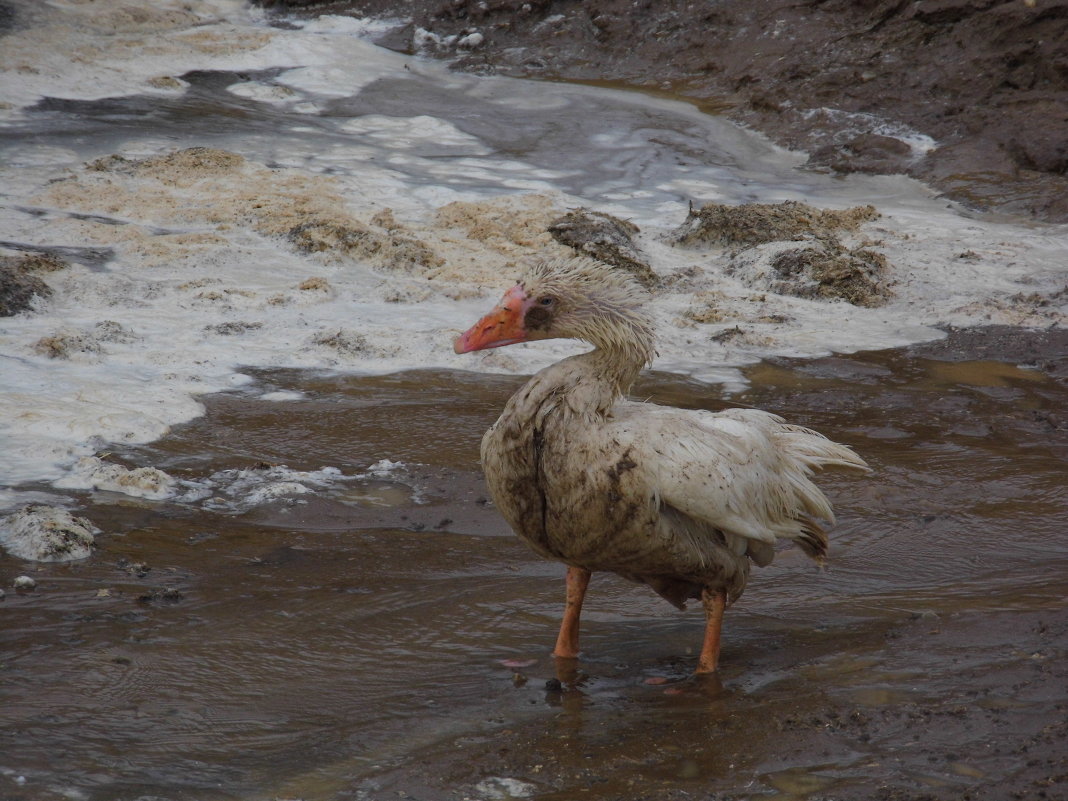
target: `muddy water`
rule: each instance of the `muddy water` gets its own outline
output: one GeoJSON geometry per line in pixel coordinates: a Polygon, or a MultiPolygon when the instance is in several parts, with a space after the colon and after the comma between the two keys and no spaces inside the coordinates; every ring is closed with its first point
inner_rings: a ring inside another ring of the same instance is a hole
{"type": "MultiPolygon", "coordinates": [[[[703,626],[698,609],[680,614],[648,592],[610,576],[595,576],[584,621],[583,658],[575,669],[550,659],[562,590],[561,567],[536,559],[508,533],[483,494],[476,443],[520,379],[433,371],[369,378],[290,371],[259,372],[246,388],[206,398],[207,414],[154,445],[110,458],[160,466],[179,478],[200,479],[218,470],[265,463],[357,474],[385,457],[405,468],[237,512],[96,493],[83,499],[104,532],[96,555],[83,563],[35,565],[38,590],[4,599],[0,699],[0,799],[310,799],[1054,798],[1068,790],[1065,751],[1068,554],[1064,411],[1068,405],[1062,365],[1040,360],[1030,367],[917,349],[763,365],[750,369],[751,389],[731,397],[686,379],[655,373],[642,380],[634,395],[685,407],[762,406],[856,446],[876,470],[870,478],[826,477],[825,484],[840,513],[828,569],[822,573],[793,551],[755,574],[746,595],[727,615],[721,677],[690,679],[703,626]],[[295,389],[301,399],[267,402],[260,394],[295,389]]],[[[26,571],[26,564],[0,554],[0,575],[26,571]]]]}

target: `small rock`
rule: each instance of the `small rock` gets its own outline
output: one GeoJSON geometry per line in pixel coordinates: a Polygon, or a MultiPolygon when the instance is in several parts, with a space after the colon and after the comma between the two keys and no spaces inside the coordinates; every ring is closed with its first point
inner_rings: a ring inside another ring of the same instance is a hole
{"type": "Polygon", "coordinates": [[[826,145],[817,149],[809,158],[808,165],[827,167],[838,172],[848,173],[853,172],[885,174],[898,174],[906,172],[910,164],[916,160],[913,150],[906,142],[894,137],[870,133],[865,133],[857,136],[845,143],[826,145]]]}
{"type": "Polygon", "coordinates": [[[639,228],[631,222],[617,218],[611,215],[579,207],[550,223],[548,230],[555,240],[573,249],[579,254],[589,256],[609,265],[628,271],[644,285],[652,289],[658,282],[658,278],[635,243],[633,237],[639,233],[639,228]]]}
{"type": "Polygon", "coordinates": [[[18,591],[32,591],[37,587],[37,583],[31,576],[23,575],[15,578],[13,582],[13,587],[18,591]]]}
{"type": "Polygon", "coordinates": [[[138,596],[137,601],[143,604],[163,603],[168,604],[175,604],[181,602],[184,598],[184,594],[179,590],[175,588],[157,588],[145,592],[138,596]]]}
{"type": "Polygon", "coordinates": [[[473,49],[484,43],[484,36],[481,32],[475,31],[460,38],[457,42],[457,47],[468,49],[473,49]]]}

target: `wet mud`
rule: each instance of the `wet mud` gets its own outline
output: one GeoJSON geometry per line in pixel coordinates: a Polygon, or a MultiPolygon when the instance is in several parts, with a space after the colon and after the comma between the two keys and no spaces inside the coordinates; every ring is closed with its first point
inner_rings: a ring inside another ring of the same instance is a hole
{"type": "Polygon", "coordinates": [[[141,499],[102,491],[74,494],[100,531],[92,557],[68,563],[28,563],[0,554],[4,583],[0,707],[0,797],[14,801],[146,799],[756,799],[1055,799],[1068,792],[1068,614],[1068,496],[1063,490],[1068,441],[1068,342],[1063,332],[999,328],[953,332],[941,342],[895,351],[762,363],[747,370],[751,388],[735,395],[675,375],[651,372],[635,388],[635,396],[694,409],[747,404],[769,409],[855,447],[875,469],[869,478],[828,475],[822,480],[840,515],[825,572],[794,550],[755,574],[744,597],[727,612],[720,675],[707,681],[691,678],[703,626],[699,608],[681,614],[642,588],[607,575],[595,575],[587,603],[581,660],[557,663],[549,656],[562,601],[562,567],[536,558],[514,538],[486,499],[478,463],[478,440],[522,378],[420,370],[373,378],[293,370],[256,372],[250,385],[204,398],[206,414],[153,444],[100,455],[117,464],[151,464],[188,483],[225,469],[336,470],[362,478],[244,508],[141,499]],[[11,579],[25,573],[37,582],[33,590],[12,590],[11,579]],[[368,468],[384,459],[404,466],[377,477],[368,468]]]}
{"type": "Polygon", "coordinates": [[[839,237],[839,231],[856,232],[862,223],[878,218],[878,211],[870,205],[840,211],[816,208],[800,202],[789,201],[778,204],[747,203],[738,206],[710,203],[690,209],[686,219],[671,235],[671,240],[681,247],[716,246],[731,248],[732,260],[726,267],[727,273],[774,292],[802,297],[841,300],[859,306],[876,307],[885,304],[892,295],[885,256],[869,247],[848,248],[839,237]],[[767,260],[757,245],[797,242],[796,246],[778,246],[767,260]]]}
{"type": "Polygon", "coordinates": [[[613,81],[726,106],[729,116],[765,133],[781,144],[810,153],[811,168],[846,173],[909,174],[933,185],[951,198],[970,206],[1032,216],[1049,221],[1068,221],[1068,154],[1063,133],[1068,122],[1068,1],[977,0],[903,3],[898,0],[752,3],[741,0],[641,2],[622,0],[520,2],[511,0],[420,0],[403,6],[381,0],[258,0],[262,5],[287,11],[370,14],[401,20],[381,41],[394,49],[448,58],[469,71],[551,79],[613,81]]]}

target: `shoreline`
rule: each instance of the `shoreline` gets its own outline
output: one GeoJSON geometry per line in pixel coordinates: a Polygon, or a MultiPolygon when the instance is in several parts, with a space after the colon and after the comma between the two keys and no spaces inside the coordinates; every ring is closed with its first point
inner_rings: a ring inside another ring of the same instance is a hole
{"type": "MultiPolygon", "coordinates": [[[[376,42],[392,50],[450,59],[456,69],[477,73],[583,82],[610,82],[725,109],[726,117],[767,135],[776,144],[808,154],[807,168],[832,173],[905,174],[927,183],[946,198],[973,209],[1053,223],[1068,222],[1068,145],[1061,134],[1068,125],[1068,50],[1057,42],[1068,42],[1068,2],[966,2],[901,4],[885,0],[864,4],[830,3],[809,7],[783,2],[763,6],[757,15],[744,0],[634,4],[623,0],[515,2],[417,0],[406,5],[405,18],[376,42]]],[[[310,0],[258,0],[265,8],[300,14],[352,14],[389,20],[397,6],[384,0],[355,0],[323,3],[310,0]]]]}

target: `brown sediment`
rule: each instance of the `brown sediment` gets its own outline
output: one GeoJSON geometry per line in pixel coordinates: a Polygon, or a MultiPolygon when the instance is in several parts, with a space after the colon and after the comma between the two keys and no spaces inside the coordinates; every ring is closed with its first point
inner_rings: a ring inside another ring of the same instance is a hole
{"type": "MultiPolygon", "coordinates": [[[[842,300],[858,306],[877,307],[887,302],[892,295],[886,256],[866,246],[848,247],[840,237],[840,233],[855,233],[863,223],[876,219],[880,214],[870,205],[841,210],[818,209],[802,202],[789,201],[776,204],[744,204],[735,206],[713,203],[690,209],[687,218],[668,238],[680,247],[714,246],[729,247],[733,253],[726,270],[759,288],[811,299],[842,300]],[[802,246],[766,251],[757,246],[796,241],[802,246]]],[[[712,322],[715,314],[711,307],[690,309],[686,317],[697,322],[712,322]]]]}
{"type": "Polygon", "coordinates": [[[882,254],[867,248],[848,250],[837,243],[825,244],[813,247],[783,251],[771,259],[771,267],[782,279],[771,283],[772,291],[808,298],[842,300],[857,306],[874,307],[883,305],[892,296],[887,277],[887,260],[882,254]]]}
{"type": "Polygon", "coordinates": [[[108,343],[129,343],[137,340],[137,335],[117,322],[108,320],[96,324],[92,329],[80,330],[62,329],[50,335],[40,338],[33,346],[33,351],[39,355],[55,359],[69,359],[81,355],[95,356],[104,352],[104,345],[108,343]]]}
{"type": "Polygon", "coordinates": [[[299,224],[287,233],[287,237],[303,253],[323,253],[333,260],[344,258],[366,259],[391,268],[407,270],[424,270],[442,265],[444,260],[422,241],[397,232],[395,228],[391,230],[376,229],[353,219],[346,222],[313,220],[299,224]]]}
{"type": "MultiPolygon", "coordinates": [[[[302,252],[316,254],[327,261],[360,258],[387,269],[424,272],[440,267],[444,261],[432,248],[394,220],[388,209],[380,209],[367,223],[351,210],[337,182],[327,177],[306,175],[292,170],[272,169],[228,151],[204,147],[193,147],[150,158],[130,159],[116,153],[93,161],[82,172],[48,186],[36,199],[62,209],[93,214],[111,214],[136,209],[139,223],[204,225],[222,233],[234,226],[246,224],[262,235],[287,238],[302,252]]],[[[113,226],[80,219],[74,223],[99,242],[122,244],[137,251],[140,263],[147,266],[198,253],[200,246],[220,244],[220,235],[208,230],[170,235],[134,224],[113,226]]]]}
{"type": "Polygon", "coordinates": [[[552,239],[548,232],[549,226],[558,213],[555,200],[546,195],[529,194],[512,198],[504,197],[486,201],[456,201],[442,206],[435,215],[437,225],[462,230],[468,238],[487,244],[510,254],[519,253],[519,248],[530,249],[543,248],[551,244],[552,239]]]}
{"type": "Polygon", "coordinates": [[[860,206],[844,210],[820,209],[799,201],[787,201],[776,204],[749,203],[734,206],[709,202],[696,209],[691,206],[686,219],[671,235],[672,242],[680,246],[714,245],[730,247],[746,247],[771,242],[814,238],[826,241],[835,241],[839,231],[856,231],[862,223],[876,219],[880,215],[872,205],[860,206]]]}

